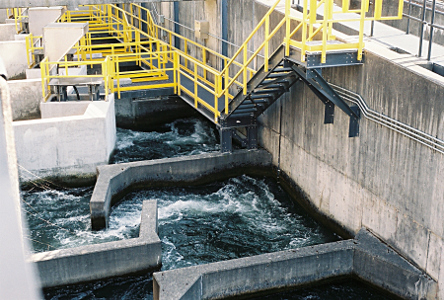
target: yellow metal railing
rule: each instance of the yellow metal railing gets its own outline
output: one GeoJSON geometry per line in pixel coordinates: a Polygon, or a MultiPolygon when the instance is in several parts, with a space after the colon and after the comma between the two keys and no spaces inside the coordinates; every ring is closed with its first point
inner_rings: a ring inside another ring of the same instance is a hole
{"type": "Polygon", "coordinates": [[[24,28],[23,24],[25,19],[28,18],[27,14],[27,9],[25,8],[9,8],[11,9],[7,9],[7,17],[10,19],[14,19],[15,21],[15,25],[16,31],[17,33],[21,33],[24,29],[24,28]]]}
{"type": "Polygon", "coordinates": [[[83,78],[86,80],[94,79],[98,79],[103,80],[105,91],[105,95],[109,95],[113,88],[113,82],[110,74],[112,74],[109,69],[111,66],[110,58],[107,57],[105,60],[98,62],[89,62],[69,61],[53,62],[49,62],[47,58],[44,58],[40,63],[41,74],[42,80],[42,91],[43,101],[46,102],[50,97],[52,93],[51,88],[51,80],[56,79],[83,78]],[[89,75],[82,74],[78,74],[78,70],[73,75],[74,69],[78,69],[79,67],[91,65],[91,64],[99,66],[102,70],[101,74],[93,74],[89,75]],[[52,71],[54,68],[58,71],[55,73],[52,71]],[[60,70],[64,70],[62,75],[60,70]]]}
{"type": "MultiPolygon", "coordinates": [[[[101,51],[106,57],[105,61],[92,63],[106,63],[102,66],[103,76],[110,82],[117,81],[116,85],[108,83],[108,92],[118,92],[119,96],[121,91],[128,90],[174,86],[177,94],[186,94],[194,99],[195,106],[202,105],[214,114],[214,119],[216,123],[222,112],[228,113],[229,103],[240,88],[246,95],[248,82],[256,71],[252,67],[254,60],[263,60],[264,70],[268,70],[270,57],[277,47],[271,49],[271,45],[285,46],[285,54],[289,55],[291,46],[300,49],[300,61],[305,61],[306,52],[321,52],[321,63],[325,63],[329,51],[342,50],[356,50],[358,60],[362,59],[364,27],[364,21],[395,19],[401,18],[403,1],[399,0],[398,13],[393,16],[383,15],[382,0],[376,0],[371,13],[369,13],[369,0],[362,0],[360,9],[349,9],[349,0],[343,0],[342,7],[335,10],[332,0],[303,0],[303,13],[290,12],[290,0],[278,0],[269,10],[232,57],[228,58],[210,49],[154,23],[150,11],[138,4],[126,4],[121,7],[114,5],[92,5],[84,6],[84,10],[66,13],[60,21],[79,21],[89,20],[91,33],[78,46],[78,56],[86,60],[86,52],[90,58],[95,51],[101,51]],[[360,29],[357,43],[345,43],[337,40],[333,34],[333,25],[339,22],[359,22],[360,29]],[[122,41],[119,49],[126,49],[117,51],[117,45],[99,45],[108,49],[107,51],[94,49],[92,33],[104,32],[117,37],[122,41]],[[133,72],[119,72],[119,63],[130,60],[145,64],[150,69],[133,72]],[[271,29],[271,16],[279,4],[285,4],[283,18],[271,29]],[[152,83],[145,85],[122,87],[119,83],[124,77],[152,83]],[[198,92],[204,90],[213,95],[214,100],[212,105],[202,99],[198,92]],[[164,79],[167,73],[173,75],[173,83],[156,83],[155,81],[164,79]],[[193,82],[191,87],[181,83],[181,77],[193,82]],[[218,107],[219,99],[223,99],[224,107],[218,107]],[[179,40],[179,45],[175,45],[175,40],[179,40]]],[[[46,81],[49,75],[45,75],[46,81]]]]}
{"type": "Polygon", "coordinates": [[[28,66],[29,68],[33,68],[37,63],[37,56],[43,54],[43,50],[42,41],[43,36],[34,36],[32,33],[25,37],[26,42],[27,56],[27,60],[28,66]]]}

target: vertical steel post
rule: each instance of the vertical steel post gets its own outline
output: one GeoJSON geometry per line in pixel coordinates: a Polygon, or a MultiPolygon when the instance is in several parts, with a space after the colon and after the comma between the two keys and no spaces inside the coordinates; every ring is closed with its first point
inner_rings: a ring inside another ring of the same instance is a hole
{"type": "MultiPolygon", "coordinates": [[[[409,34],[410,28],[410,18],[407,18],[407,23],[406,34],[409,34]]],[[[409,6],[408,11],[408,16],[411,16],[411,0],[409,0],[408,3],[409,6]]]]}
{"type": "Polygon", "coordinates": [[[432,5],[432,12],[431,10],[432,16],[431,14],[430,32],[429,40],[428,51],[427,59],[429,62],[431,58],[432,46],[433,42],[434,26],[433,28],[434,23],[436,7],[436,0],[433,0],[432,5]]]}
{"type": "MultiPolygon", "coordinates": [[[[180,34],[179,19],[179,2],[175,2],[173,3],[174,15],[174,32],[178,34],[180,34]]],[[[180,49],[180,41],[179,37],[175,36],[174,41],[175,39],[174,45],[175,47],[180,49]]]]}
{"type": "Polygon", "coordinates": [[[420,31],[420,39],[419,44],[418,57],[421,57],[422,55],[423,35],[424,37],[424,25],[426,10],[426,0],[423,0],[422,20],[421,22],[420,31]]]}
{"type": "MultiPolygon", "coordinates": [[[[221,25],[222,33],[221,50],[222,54],[226,57],[228,57],[228,45],[226,41],[228,41],[228,22],[227,18],[228,4],[227,0],[222,0],[221,5],[222,16],[221,19],[222,24],[221,25]]],[[[223,68],[225,67],[225,63],[222,59],[223,68]]]]}

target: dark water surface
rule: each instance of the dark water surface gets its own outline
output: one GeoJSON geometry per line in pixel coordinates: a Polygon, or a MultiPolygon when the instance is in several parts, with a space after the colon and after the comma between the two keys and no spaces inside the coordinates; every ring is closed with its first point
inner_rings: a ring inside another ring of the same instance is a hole
{"type": "MultiPolygon", "coordinates": [[[[130,193],[111,212],[109,229],[96,232],[90,230],[89,201],[94,187],[69,189],[37,187],[22,193],[30,230],[29,236],[36,252],[65,248],[124,239],[138,236],[142,200],[154,199],[158,200],[159,226],[159,235],[162,242],[162,269],[166,270],[300,247],[339,240],[334,233],[316,223],[284,192],[273,178],[243,176],[233,178],[198,187],[141,190],[130,193]]],[[[196,154],[218,150],[217,134],[210,124],[198,119],[186,119],[167,124],[157,132],[141,132],[119,129],[117,150],[112,159],[114,163],[196,154]]],[[[92,283],[45,290],[45,299],[152,299],[152,278],[148,274],[102,280],[92,283]]],[[[369,290],[340,284],[317,288],[299,296],[277,295],[262,299],[383,299],[367,297],[366,293],[374,294],[369,290]],[[346,298],[340,295],[356,295],[356,297],[346,298]]]]}

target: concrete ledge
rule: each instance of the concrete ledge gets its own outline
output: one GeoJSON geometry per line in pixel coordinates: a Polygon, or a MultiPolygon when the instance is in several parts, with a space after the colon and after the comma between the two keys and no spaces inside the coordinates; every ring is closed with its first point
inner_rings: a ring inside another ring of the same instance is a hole
{"type": "Polygon", "coordinates": [[[164,184],[190,183],[227,170],[234,169],[271,166],[272,159],[270,154],[263,150],[241,150],[233,153],[209,153],[198,155],[138,162],[101,166],[97,168],[99,174],[90,203],[92,229],[97,230],[107,227],[108,222],[109,212],[115,196],[133,186],[143,184],[147,185],[164,184]]]}
{"type": "Polygon", "coordinates": [[[161,242],[158,236],[157,225],[157,200],[143,201],[140,230],[138,238],[131,239],[99,244],[33,254],[31,258],[37,265],[40,276],[42,287],[51,287],[63,285],[73,284],[129,274],[137,272],[158,269],[161,265],[161,242]]]}
{"type": "Polygon", "coordinates": [[[154,273],[154,299],[159,300],[170,299],[220,299],[281,288],[295,287],[338,276],[356,276],[406,299],[435,299],[438,284],[397,254],[365,229],[361,229],[355,239],[256,256],[168,271],[154,273]]]}

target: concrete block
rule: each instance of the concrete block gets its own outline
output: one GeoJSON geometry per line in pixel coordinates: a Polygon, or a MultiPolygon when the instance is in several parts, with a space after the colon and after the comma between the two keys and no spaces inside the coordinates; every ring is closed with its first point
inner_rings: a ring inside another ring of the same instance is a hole
{"type": "Polygon", "coordinates": [[[40,81],[42,76],[41,73],[41,69],[26,69],[26,78],[29,79],[40,79],[40,81]]]}
{"type": "Polygon", "coordinates": [[[11,41],[15,40],[16,29],[15,24],[0,24],[0,41],[11,41]]]}
{"type": "Polygon", "coordinates": [[[29,20],[29,31],[35,36],[41,36],[43,33],[43,28],[48,24],[56,22],[63,14],[65,10],[63,6],[54,6],[52,7],[35,7],[29,8],[28,12],[29,20]]]}
{"type": "MultiPolygon", "coordinates": [[[[18,160],[21,166],[36,176],[45,177],[49,176],[61,178],[68,176],[73,176],[74,180],[78,177],[95,177],[97,165],[107,164],[115,144],[116,134],[114,107],[114,99],[107,102],[96,101],[92,102],[86,102],[88,106],[83,115],[63,117],[58,117],[27,121],[18,121],[13,124],[16,140],[16,145],[18,156],[18,160]]],[[[35,180],[27,172],[21,172],[22,181],[35,180]]],[[[49,103],[48,106],[54,104],[54,111],[61,107],[60,103],[49,103]]],[[[44,115],[46,116],[47,107],[43,104],[44,115]]],[[[84,104],[74,103],[75,108],[84,104]]]]}
{"type": "Polygon", "coordinates": [[[10,89],[12,106],[13,116],[13,121],[35,119],[40,118],[40,109],[39,105],[42,98],[42,91],[41,80],[37,79],[30,80],[12,80],[8,82],[10,89]]]}
{"type": "Polygon", "coordinates": [[[31,258],[37,265],[43,287],[49,287],[73,284],[129,274],[137,272],[152,270],[160,268],[161,262],[161,242],[157,234],[157,202],[153,200],[143,202],[142,213],[139,237],[131,239],[59,250],[33,254],[31,258]]]}
{"type": "Polygon", "coordinates": [[[15,79],[20,76],[23,76],[28,66],[27,64],[27,60],[26,45],[25,41],[9,41],[5,42],[0,42],[0,56],[4,63],[9,76],[8,79],[15,79]]]}
{"type": "Polygon", "coordinates": [[[72,48],[88,31],[88,23],[50,23],[44,27],[43,32],[43,36],[44,54],[46,58],[47,56],[49,62],[56,62],[61,60],[72,48]]]}

